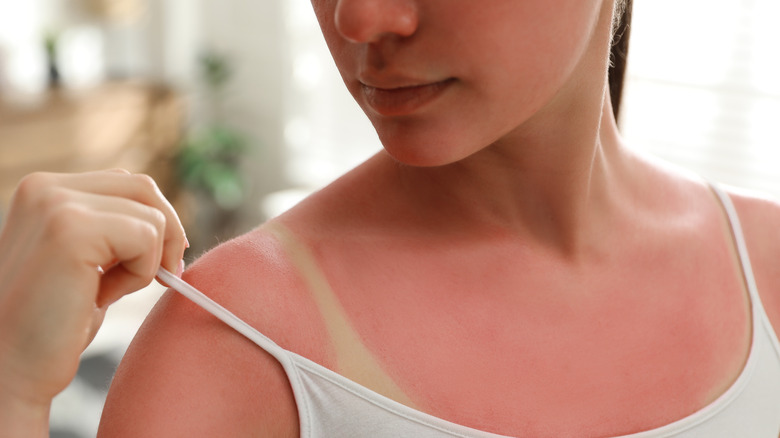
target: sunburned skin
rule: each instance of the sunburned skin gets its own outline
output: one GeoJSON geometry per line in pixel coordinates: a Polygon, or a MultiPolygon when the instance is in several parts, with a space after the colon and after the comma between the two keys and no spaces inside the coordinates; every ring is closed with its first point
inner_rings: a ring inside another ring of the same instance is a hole
{"type": "MultiPolygon", "coordinates": [[[[596,262],[573,267],[554,255],[540,256],[539,250],[498,230],[488,239],[470,239],[467,235],[428,239],[404,236],[402,229],[390,237],[347,231],[354,223],[329,227],[326,219],[317,233],[299,229],[293,214],[289,224],[312,251],[351,325],[385,371],[420,410],[469,427],[510,436],[615,436],[659,427],[685,417],[712,402],[734,382],[744,366],[750,344],[749,302],[717,202],[704,186],[698,186],[699,211],[667,233],[674,245],[648,243],[641,233],[618,233],[614,253],[605,254],[596,262]]],[[[378,209],[400,221],[413,211],[378,209]]]]}
{"type": "Polygon", "coordinates": [[[272,223],[264,226],[284,247],[292,265],[296,267],[321,314],[325,323],[328,342],[335,354],[336,361],[329,368],[348,376],[355,382],[371,388],[387,397],[413,408],[413,403],[383,371],[381,366],[365,347],[347,319],[337,297],[330,288],[328,282],[317,265],[316,261],[305,246],[301,245],[297,240],[285,227],[272,223]]]}
{"type": "Polygon", "coordinates": [[[613,2],[559,0],[491,3],[490,9],[473,2],[405,1],[386,3],[313,1],[324,34],[347,87],[375,126],[386,151],[280,220],[310,248],[357,334],[397,386],[422,410],[466,426],[512,436],[609,436],[649,429],[673,422],[707,405],[730,386],[742,370],[751,341],[747,298],[715,198],[704,185],[639,162],[621,147],[604,91],[613,2]],[[451,79],[456,79],[441,95],[421,108],[404,106],[402,115],[375,106],[365,86],[387,89],[451,79]],[[402,163],[395,174],[389,156],[402,163]]]}

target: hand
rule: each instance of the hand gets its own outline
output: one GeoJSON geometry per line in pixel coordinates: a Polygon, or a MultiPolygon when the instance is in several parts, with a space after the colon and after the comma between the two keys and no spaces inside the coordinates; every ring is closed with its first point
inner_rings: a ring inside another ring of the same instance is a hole
{"type": "Polygon", "coordinates": [[[178,271],[186,243],[185,235],[177,215],[151,178],[118,170],[69,175],[37,173],[27,176],[17,188],[0,235],[0,411],[4,401],[18,407],[45,410],[46,416],[52,398],[67,386],[77,371],[80,354],[91,340],[102,322],[106,307],[124,295],[150,284],[159,265],[174,273],[178,271]]]}

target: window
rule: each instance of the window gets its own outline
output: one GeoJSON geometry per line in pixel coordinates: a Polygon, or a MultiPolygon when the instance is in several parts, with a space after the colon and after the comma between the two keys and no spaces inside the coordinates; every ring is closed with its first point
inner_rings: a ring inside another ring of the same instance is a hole
{"type": "Polygon", "coordinates": [[[627,80],[621,119],[624,135],[630,145],[680,165],[713,180],[768,192],[780,200],[780,26],[775,25],[780,18],[780,2],[774,0],[635,0],[627,80]]]}

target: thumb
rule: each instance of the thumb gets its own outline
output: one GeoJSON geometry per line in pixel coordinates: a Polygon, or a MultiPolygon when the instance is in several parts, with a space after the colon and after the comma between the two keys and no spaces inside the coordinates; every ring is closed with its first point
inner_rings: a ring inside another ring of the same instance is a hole
{"type": "Polygon", "coordinates": [[[93,341],[103,322],[105,317],[107,306],[99,307],[96,304],[92,312],[90,325],[86,342],[83,348],[84,349],[93,341]]]}

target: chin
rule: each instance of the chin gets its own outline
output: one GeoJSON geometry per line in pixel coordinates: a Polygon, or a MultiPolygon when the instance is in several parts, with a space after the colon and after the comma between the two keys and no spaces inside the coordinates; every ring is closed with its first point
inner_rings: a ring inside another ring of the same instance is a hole
{"type": "Polygon", "coordinates": [[[416,144],[409,142],[398,144],[383,141],[384,151],[396,161],[403,164],[416,167],[435,167],[448,165],[467,157],[470,154],[460,154],[453,152],[454,147],[438,142],[435,144],[416,144]]]}
{"type": "Polygon", "coordinates": [[[386,149],[388,155],[392,158],[397,162],[404,165],[415,167],[437,167],[446,165],[452,162],[444,160],[431,159],[428,157],[413,156],[401,154],[395,154],[391,152],[386,149]]]}

